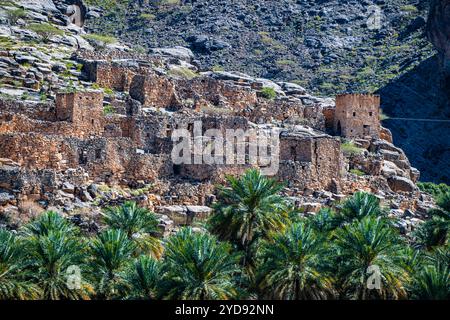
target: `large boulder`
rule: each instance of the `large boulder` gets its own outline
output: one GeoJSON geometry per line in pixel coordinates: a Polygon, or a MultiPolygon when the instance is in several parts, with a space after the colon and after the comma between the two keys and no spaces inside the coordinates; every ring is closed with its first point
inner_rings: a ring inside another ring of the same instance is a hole
{"type": "Polygon", "coordinates": [[[411,193],[409,192],[414,192],[418,189],[417,188],[413,182],[409,179],[404,177],[398,176],[392,176],[387,179],[390,189],[395,192],[406,192],[411,193]]]}
{"type": "Polygon", "coordinates": [[[176,46],[172,48],[153,48],[149,50],[153,53],[158,54],[165,56],[169,56],[181,60],[190,62],[194,57],[194,55],[190,49],[180,46],[176,46]]]}
{"type": "Polygon", "coordinates": [[[156,212],[167,216],[173,221],[175,225],[187,225],[188,223],[187,209],[185,206],[173,205],[171,206],[163,206],[157,207],[157,208],[156,212]]]}
{"type": "Polygon", "coordinates": [[[190,224],[195,220],[193,219],[200,220],[204,220],[208,219],[212,212],[212,208],[205,206],[186,206],[188,215],[188,224],[190,224]]]}
{"type": "Polygon", "coordinates": [[[18,0],[17,3],[20,6],[24,7],[24,9],[44,13],[49,13],[47,14],[54,13],[59,12],[59,11],[54,4],[52,0],[18,0]]]}

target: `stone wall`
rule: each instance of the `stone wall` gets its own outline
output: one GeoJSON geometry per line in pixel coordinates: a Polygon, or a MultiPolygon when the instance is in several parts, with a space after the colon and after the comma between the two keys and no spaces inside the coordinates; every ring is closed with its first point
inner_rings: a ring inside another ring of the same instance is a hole
{"type": "Polygon", "coordinates": [[[149,73],[146,75],[136,75],[133,79],[130,86],[130,96],[134,99],[139,101],[143,106],[170,109],[179,109],[180,103],[177,97],[174,84],[170,80],[165,77],[149,73]]]}
{"type": "Polygon", "coordinates": [[[41,170],[28,170],[18,167],[0,166],[0,189],[10,190],[25,195],[35,195],[40,196],[44,194],[53,192],[57,186],[57,173],[53,170],[49,169],[41,170]]]}
{"type": "Polygon", "coordinates": [[[32,103],[8,99],[0,99],[0,114],[20,114],[29,118],[38,120],[49,121],[56,121],[56,108],[55,103],[51,102],[41,103],[32,103]]]}
{"type": "Polygon", "coordinates": [[[30,169],[51,169],[59,171],[72,167],[76,167],[77,163],[76,158],[76,150],[73,150],[69,144],[60,137],[50,136],[46,136],[41,134],[31,133],[21,133],[19,134],[0,134],[0,158],[8,158],[18,163],[25,168],[30,169]]]}
{"type": "Polygon", "coordinates": [[[23,115],[19,114],[12,115],[6,115],[0,116],[2,121],[0,124],[0,133],[41,133],[47,135],[75,136],[83,137],[82,131],[75,130],[72,124],[64,121],[58,122],[43,121],[31,119],[23,115]]]}
{"type": "Polygon", "coordinates": [[[117,63],[100,63],[97,65],[96,76],[96,81],[98,85],[104,88],[109,88],[117,91],[128,92],[133,78],[137,73],[138,71],[134,68],[117,63]]]}
{"type": "Polygon", "coordinates": [[[104,129],[103,112],[103,93],[100,91],[92,91],[88,92],[64,93],[58,93],[56,96],[56,119],[59,121],[64,121],[71,122],[73,125],[74,132],[77,132],[76,136],[82,136],[101,135],[104,129]]]}
{"type": "Polygon", "coordinates": [[[190,80],[177,80],[176,82],[177,94],[181,100],[192,100],[195,102],[203,101],[204,102],[203,106],[198,105],[197,109],[208,107],[213,107],[229,109],[239,111],[247,107],[252,107],[256,105],[258,99],[255,91],[250,88],[237,85],[233,82],[229,81],[221,81],[207,77],[197,77],[190,80]]]}
{"type": "Polygon", "coordinates": [[[290,185],[294,185],[300,189],[304,188],[323,189],[336,192],[339,188],[341,177],[342,163],[340,149],[340,142],[338,139],[324,135],[325,136],[311,137],[285,136],[281,138],[280,145],[280,169],[278,174],[278,178],[283,181],[287,181],[290,185]]]}
{"type": "Polygon", "coordinates": [[[250,164],[242,165],[232,165],[224,164],[220,165],[196,164],[182,164],[180,165],[174,165],[174,176],[203,182],[205,181],[215,183],[224,183],[226,175],[236,176],[240,176],[247,170],[256,166],[248,165],[250,164]]]}
{"type": "Polygon", "coordinates": [[[335,134],[348,138],[361,138],[369,136],[375,138],[380,138],[380,97],[375,95],[355,94],[345,94],[336,96],[336,107],[334,121],[334,128],[335,134]]]}

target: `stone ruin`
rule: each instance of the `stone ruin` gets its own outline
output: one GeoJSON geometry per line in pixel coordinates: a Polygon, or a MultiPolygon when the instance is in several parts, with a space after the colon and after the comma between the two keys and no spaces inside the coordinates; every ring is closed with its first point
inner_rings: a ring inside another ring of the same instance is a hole
{"type": "Polygon", "coordinates": [[[357,138],[369,136],[376,138],[380,138],[380,97],[375,95],[353,94],[346,94],[336,96],[336,106],[334,118],[334,130],[337,135],[349,138],[357,138]]]}
{"type": "MultiPolygon", "coordinates": [[[[252,167],[262,167],[257,163],[231,164],[173,164],[171,154],[174,143],[171,136],[174,130],[183,128],[191,132],[196,121],[202,121],[203,130],[216,129],[223,132],[227,129],[260,130],[276,127],[279,131],[279,171],[273,176],[286,184],[286,194],[295,198],[308,196],[320,190],[335,200],[359,190],[383,192],[385,196],[395,196],[399,193],[405,194],[403,208],[417,208],[417,189],[414,183],[419,177],[418,171],[411,167],[404,153],[393,145],[389,131],[381,127],[379,116],[380,97],[373,95],[348,94],[337,96],[335,105],[308,102],[297,95],[280,94],[274,101],[260,95],[261,86],[242,79],[229,79],[208,73],[189,79],[170,76],[154,66],[159,61],[126,58],[112,59],[98,59],[91,52],[88,57],[77,57],[83,64],[84,79],[115,90],[124,98],[106,99],[101,89],[58,93],[54,102],[35,104],[17,103],[6,100],[0,100],[0,174],[0,189],[15,193],[18,198],[30,197],[52,202],[52,194],[59,189],[62,181],[92,182],[133,187],[141,183],[159,185],[162,197],[159,202],[169,212],[168,205],[209,205],[215,183],[222,183],[227,175],[237,175],[252,167]],[[349,138],[365,153],[346,156],[341,149],[341,141],[349,138]],[[352,168],[365,172],[365,177],[357,177],[349,173],[352,168]],[[105,113],[105,106],[115,111],[105,113]]],[[[246,151],[251,141],[246,141],[246,151]]],[[[185,207],[179,212],[189,212],[185,207]]]]}

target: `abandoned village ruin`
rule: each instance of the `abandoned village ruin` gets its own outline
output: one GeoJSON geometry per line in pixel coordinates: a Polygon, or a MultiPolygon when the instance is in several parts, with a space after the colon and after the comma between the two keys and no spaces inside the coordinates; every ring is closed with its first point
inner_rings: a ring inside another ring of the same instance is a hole
{"type": "Polygon", "coordinates": [[[85,188],[88,182],[136,187],[150,184],[161,193],[156,203],[161,213],[186,215],[186,204],[192,211],[209,212],[208,206],[214,200],[214,184],[224,182],[226,174],[237,175],[259,164],[172,164],[171,153],[173,148],[172,131],[182,128],[192,132],[194,121],[201,121],[204,129],[220,129],[264,130],[271,127],[279,129],[279,170],[274,177],[286,183],[287,195],[292,196],[298,206],[309,212],[318,210],[320,203],[312,203],[307,198],[321,189],[328,201],[340,199],[360,189],[379,193],[383,189],[386,199],[402,197],[399,203],[402,209],[426,211],[417,200],[419,192],[414,183],[419,179],[419,172],[411,167],[404,153],[393,145],[390,132],[380,125],[380,100],[378,96],[362,94],[345,94],[336,97],[336,103],[303,103],[295,89],[274,99],[267,99],[261,93],[262,85],[228,73],[206,73],[191,79],[172,77],[153,67],[158,61],[154,56],[144,60],[131,56],[123,57],[123,53],[98,54],[80,51],[76,53],[75,59],[83,64],[83,72],[86,80],[97,83],[99,87],[110,88],[123,94],[123,99],[106,99],[102,90],[69,90],[57,93],[54,102],[31,104],[0,100],[0,157],[3,164],[0,168],[0,187],[16,194],[17,201],[28,199],[52,203],[61,196],[61,181],[68,181],[76,187],[72,191],[85,201],[92,200],[85,188]],[[341,150],[342,139],[351,139],[363,152],[349,155],[341,150]],[[350,170],[359,170],[364,176],[353,175],[350,170]],[[105,105],[115,111],[105,113],[105,105]]]}

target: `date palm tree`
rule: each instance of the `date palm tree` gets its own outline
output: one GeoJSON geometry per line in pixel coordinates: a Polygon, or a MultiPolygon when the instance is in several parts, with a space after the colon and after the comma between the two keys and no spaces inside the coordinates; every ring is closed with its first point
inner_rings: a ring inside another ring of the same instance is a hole
{"type": "Polygon", "coordinates": [[[254,254],[250,250],[252,246],[257,240],[267,238],[271,232],[280,230],[283,226],[286,218],[288,216],[284,199],[278,194],[284,186],[275,180],[261,175],[260,171],[252,169],[247,171],[241,178],[227,177],[229,187],[220,187],[220,199],[218,204],[215,209],[215,213],[210,220],[210,228],[213,233],[218,235],[220,239],[230,241],[236,244],[245,253],[243,261],[244,266],[252,263],[254,254]]]}
{"type": "Polygon", "coordinates": [[[161,276],[161,263],[152,257],[143,255],[134,260],[133,264],[129,266],[122,276],[124,281],[123,289],[126,298],[135,300],[150,299],[157,299],[158,295],[158,287],[161,276]]]}
{"type": "Polygon", "coordinates": [[[135,243],[127,237],[127,235],[124,231],[115,229],[109,229],[98,235],[91,243],[91,250],[93,258],[92,263],[92,272],[97,282],[97,294],[98,298],[108,299],[114,297],[117,293],[118,288],[122,283],[122,279],[120,275],[131,261],[131,257],[135,251],[136,247],[135,243]]]}
{"type": "Polygon", "coordinates": [[[150,252],[154,256],[159,258],[162,253],[162,246],[160,241],[155,235],[157,231],[158,221],[154,213],[151,212],[145,208],[140,207],[134,202],[126,202],[120,206],[106,208],[103,214],[104,220],[110,228],[123,230],[129,239],[134,241],[142,253],[150,252]]]}
{"type": "Polygon", "coordinates": [[[80,270],[80,274],[84,269],[86,257],[86,248],[83,241],[79,237],[79,230],[78,228],[56,212],[49,211],[42,214],[37,218],[25,226],[21,232],[24,236],[23,244],[24,258],[27,268],[32,273],[32,281],[40,288],[41,294],[41,298],[50,300],[69,299],[89,299],[90,295],[93,291],[92,286],[81,277],[76,282],[75,286],[71,287],[68,283],[71,270],[80,270]]]}
{"type": "Polygon", "coordinates": [[[39,292],[35,285],[29,281],[30,275],[23,262],[22,245],[14,234],[4,229],[0,229],[0,300],[5,300],[18,299],[22,300],[27,299],[35,299],[39,297],[39,292]]]}
{"type": "Polygon", "coordinates": [[[43,213],[38,217],[25,226],[22,232],[25,236],[44,236],[48,235],[51,231],[60,231],[61,233],[72,234],[77,232],[78,228],[73,224],[59,214],[53,211],[48,211],[43,213]]]}
{"type": "Polygon", "coordinates": [[[428,265],[416,273],[412,280],[412,284],[408,286],[408,290],[412,299],[427,300],[450,300],[450,268],[447,266],[428,265]]]}
{"type": "Polygon", "coordinates": [[[406,278],[406,272],[401,266],[401,256],[403,245],[397,233],[384,219],[368,216],[359,221],[355,221],[351,224],[337,230],[335,243],[330,254],[333,255],[337,264],[335,271],[344,291],[344,296],[354,299],[385,298],[402,298],[406,296],[404,285],[406,278]],[[368,283],[376,284],[378,278],[380,286],[370,289],[368,283]]]}
{"type": "Polygon", "coordinates": [[[238,271],[237,264],[237,257],[232,253],[230,244],[218,242],[217,238],[208,234],[200,233],[196,233],[190,228],[184,228],[175,235],[169,238],[166,247],[163,259],[164,263],[163,268],[163,279],[161,285],[161,289],[162,297],[169,299],[218,300],[230,299],[238,296],[234,279],[238,271]]]}
{"type": "Polygon", "coordinates": [[[138,206],[135,202],[128,201],[120,206],[112,207],[107,207],[102,215],[107,225],[113,229],[120,229],[126,233],[127,237],[131,239],[134,234],[139,233],[155,233],[157,230],[158,221],[153,213],[146,209],[138,206]]]}
{"type": "Polygon", "coordinates": [[[363,192],[357,192],[351,197],[344,201],[342,205],[338,206],[340,210],[339,213],[339,218],[341,219],[341,223],[348,223],[354,220],[360,220],[365,217],[370,216],[378,217],[379,216],[385,216],[386,214],[385,210],[381,207],[379,199],[374,195],[369,193],[363,192]]]}
{"type": "Polygon", "coordinates": [[[86,253],[86,249],[82,241],[71,234],[65,233],[59,230],[49,230],[46,235],[35,235],[27,237],[24,241],[28,267],[32,273],[33,282],[42,290],[42,299],[49,300],[71,299],[75,300],[82,299],[89,299],[93,291],[93,287],[81,277],[85,271],[84,263],[87,258],[86,253]],[[74,280],[76,284],[72,288],[69,283],[69,276],[80,277],[74,280]],[[80,270],[73,274],[70,273],[75,270],[80,270]]]}
{"type": "Polygon", "coordinates": [[[339,226],[340,220],[337,216],[336,212],[330,208],[321,208],[318,213],[313,216],[309,219],[311,226],[316,232],[320,234],[325,235],[334,230],[339,226]]]}
{"type": "Polygon", "coordinates": [[[294,224],[284,231],[275,235],[272,241],[268,241],[263,244],[260,255],[260,266],[258,269],[260,287],[265,296],[278,299],[324,299],[333,295],[333,289],[331,279],[320,272],[319,267],[321,263],[321,250],[322,244],[311,226],[305,222],[301,222],[294,224]]]}
{"type": "Polygon", "coordinates": [[[413,235],[416,240],[416,247],[423,248],[430,250],[436,247],[448,244],[450,236],[450,193],[447,192],[439,196],[436,201],[439,207],[440,208],[433,209],[428,212],[432,218],[423,223],[414,231],[413,235]]]}
{"type": "Polygon", "coordinates": [[[430,211],[434,216],[430,219],[421,224],[413,233],[414,239],[415,237],[416,247],[425,249],[430,250],[435,247],[444,245],[448,242],[450,230],[450,220],[445,217],[437,215],[442,212],[435,210],[430,211]]]}
{"type": "Polygon", "coordinates": [[[444,211],[448,213],[450,212],[450,192],[446,192],[437,197],[436,204],[444,211]]]}

